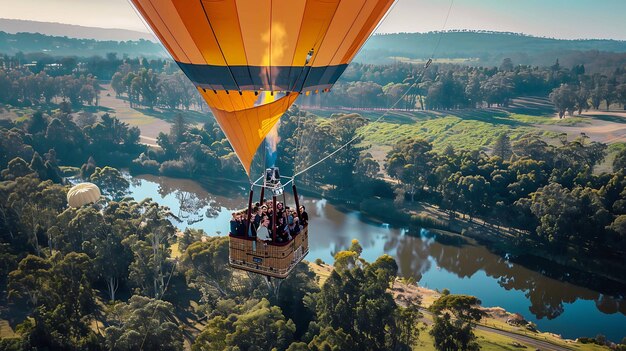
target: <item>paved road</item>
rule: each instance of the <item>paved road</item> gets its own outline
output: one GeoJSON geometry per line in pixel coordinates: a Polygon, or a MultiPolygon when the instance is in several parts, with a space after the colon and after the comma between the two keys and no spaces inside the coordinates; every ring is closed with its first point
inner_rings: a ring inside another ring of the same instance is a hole
{"type": "MultiPolygon", "coordinates": [[[[531,346],[538,350],[547,351],[572,351],[573,349],[554,344],[548,341],[539,340],[531,337],[495,328],[482,325],[477,325],[476,329],[484,331],[501,335],[512,339],[518,342],[526,344],[531,346]]],[[[432,316],[432,313],[426,309],[420,308],[421,312],[432,316]]],[[[432,322],[426,319],[422,319],[423,323],[431,324],[432,322]]]]}
{"type": "Polygon", "coordinates": [[[493,333],[505,336],[515,340],[532,346],[539,350],[569,351],[573,350],[572,349],[557,345],[554,344],[547,341],[538,340],[534,338],[498,329],[480,325],[477,325],[476,329],[493,333]]]}

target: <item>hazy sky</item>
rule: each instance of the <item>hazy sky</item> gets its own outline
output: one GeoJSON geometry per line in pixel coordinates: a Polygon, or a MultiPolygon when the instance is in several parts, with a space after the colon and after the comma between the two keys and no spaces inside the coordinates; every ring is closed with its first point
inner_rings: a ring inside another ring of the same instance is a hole
{"type": "MultiPolygon", "coordinates": [[[[569,39],[580,38],[606,38],[626,40],[626,0],[455,0],[445,29],[480,29],[516,32],[534,35],[569,39]]],[[[75,24],[87,26],[129,29],[143,31],[147,30],[130,5],[127,0],[0,0],[0,17],[75,24]]],[[[424,32],[442,29],[451,0],[399,0],[385,21],[379,28],[379,33],[396,32],[424,32]]]]}

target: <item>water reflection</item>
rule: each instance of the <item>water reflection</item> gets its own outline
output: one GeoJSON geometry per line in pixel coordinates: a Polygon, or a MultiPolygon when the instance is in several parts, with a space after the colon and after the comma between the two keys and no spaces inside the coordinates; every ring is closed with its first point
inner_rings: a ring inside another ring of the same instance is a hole
{"type": "MultiPolygon", "coordinates": [[[[354,237],[360,241],[365,259],[372,261],[384,253],[390,254],[397,259],[401,275],[413,278],[423,286],[440,289],[447,288],[453,292],[478,296],[485,306],[500,306],[510,311],[520,313],[544,330],[554,332],[572,338],[584,335],[593,336],[601,332],[613,340],[619,340],[626,335],[626,304],[622,297],[623,293],[607,294],[564,281],[569,273],[558,272],[553,275],[556,279],[516,263],[514,258],[498,256],[484,247],[458,236],[444,235],[424,230],[414,233],[372,222],[353,211],[341,211],[323,199],[319,200],[306,198],[301,201],[306,207],[310,217],[310,252],[308,259],[312,261],[318,258],[330,263],[335,253],[348,247],[354,237]]],[[[142,175],[140,185],[133,184],[131,191],[136,199],[150,197],[171,208],[173,213],[180,213],[182,218],[206,215],[198,222],[190,225],[185,222],[177,225],[182,229],[188,226],[203,229],[211,235],[223,233],[227,230],[231,210],[245,207],[247,197],[243,188],[234,190],[215,189],[211,194],[192,181],[142,175]]],[[[607,291],[624,291],[622,287],[613,287],[607,291]]],[[[552,269],[545,263],[541,263],[542,270],[552,269]]],[[[293,199],[288,198],[287,202],[292,205],[293,199]]]]}

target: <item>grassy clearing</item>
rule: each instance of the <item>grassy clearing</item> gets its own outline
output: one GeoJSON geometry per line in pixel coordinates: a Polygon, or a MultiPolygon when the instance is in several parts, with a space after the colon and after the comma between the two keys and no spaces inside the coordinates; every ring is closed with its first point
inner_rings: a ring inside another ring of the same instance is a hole
{"type": "Polygon", "coordinates": [[[570,117],[568,116],[562,119],[557,119],[550,117],[542,116],[538,116],[523,114],[510,114],[509,117],[513,120],[518,121],[529,124],[556,125],[572,126],[583,123],[586,124],[591,124],[589,118],[581,117],[570,117]]]}
{"type": "MultiPolygon", "coordinates": [[[[398,140],[410,137],[423,138],[433,143],[435,151],[441,151],[448,145],[452,145],[457,149],[488,149],[499,135],[507,132],[512,141],[525,134],[532,133],[549,139],[556,137],[559,133],[553,130],[542,129],[541,125],[570,127],[591,124],[593,120],[588,117],[567,117],[563,119],[556,119],[553,114],[535,115],[520,113],[513,113],[498,109],[467,109],[451,111],[389,111],[380,122],[372,122],[368,126],[361,128],[361,134],[365,137],[363,145],[373,145],[374,149],[393,146],[398,140]]],[[[357,113],[370,120],[376,120],[386,111],[382,110],[370,110],[308,109],[308,111],[326,119],[335,113],[357,113]]]]}
{"type": "Polygon", "coordinates": [[[365,144],[392,146],[399,140],[411,137],[423,138],[431,142],[436,151],[442,151],[446,146],[451,145],[458,149],[481,149],[490,147],[499,135],[503,133],[508,133],[511,140],[515,140],[525,134],[533,133],[550,138],[554,133],[543,131],[533,126],[519,125],[510,122],[506,124],[496,121],[494,123],[481,120],[471,120],[453,116],[445,117],[416,122],[411,125],[401,125],[385,122],[378,122],[362,129],[365,144]]]}

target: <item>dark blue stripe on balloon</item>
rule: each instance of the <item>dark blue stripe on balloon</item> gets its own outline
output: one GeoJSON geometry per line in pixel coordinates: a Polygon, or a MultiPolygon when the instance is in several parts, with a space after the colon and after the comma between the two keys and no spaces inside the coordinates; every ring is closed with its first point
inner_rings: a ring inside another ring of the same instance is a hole
{"type": "Polygon", "coordinates": [[[284,91],[303,91],[328,88],[334,84],[347,67],[347,64],[320,67],[300,66],[272,66],[269,73],[270,67],[254,66],[223,66],[190,64],[177,62],[182,70],[195,85],[206,89],[219,90],[261,90],[284,91]],[[267,82],[270,76],[273,82],[267,82]]]}

